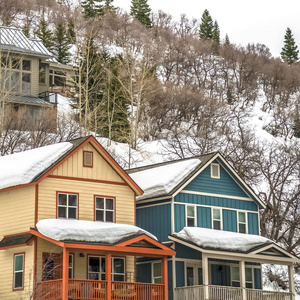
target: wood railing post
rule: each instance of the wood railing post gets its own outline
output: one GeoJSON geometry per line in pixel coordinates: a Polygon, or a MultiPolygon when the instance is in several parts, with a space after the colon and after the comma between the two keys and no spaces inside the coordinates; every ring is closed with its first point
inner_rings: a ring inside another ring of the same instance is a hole
{"type": "Polygon", "coordinates": [[[209,291],[208,287],[209,281],[209,273],[208,258],[206,254],[202,253],[202,264],[203,276],[204,294],[204,299],[209,299],[209,291]]]}
{"type": "Polygon", "coordinates": [[[67,248],[65,247],[63,247],[63,261],[62,284],[62,300],[68,300],[68,286],[69,268],[69,252],[67,248]]]}
{"type": "Polygon", "coordinates": [[[247,297],[246,292],[246,285],[245,268],[245,260],[244,262],[243,260],[239,262],[240,276],[240,285],[242,289],[242,299],[245,300],[246,300],[247,297]]]}
{"type": "Polygon", "coordinates": [[[163,299],[166,300],[168,300],[168,262],[167,257],[163,257],[162,260],[162,271],[163,277],[164,291],[164,295],[163,299]]]}
{"type": "Polygon", "coordinates": [[[295,299],[295,295],[294,278],[294,269],[293,264],[289,265],[288,266],[289,282],[289,290],[291,294],[291,300],[294,300],[295,299]]]}
{"type": "Polygon", "coordinates": [[[106,300],[111,300],[112,298],[112,275],[111,277],[112,271],[111,254],[109,253],[107,253],[105,257],[105,278],[107,282],[106,295],[106,300]]]}

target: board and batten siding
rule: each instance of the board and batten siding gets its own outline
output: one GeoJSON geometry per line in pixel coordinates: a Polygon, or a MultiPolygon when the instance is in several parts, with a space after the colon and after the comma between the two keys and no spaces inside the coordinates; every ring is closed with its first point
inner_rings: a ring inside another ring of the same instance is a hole
{"type": "MultiPolygon", "coordinates": [[[[32,294],[33,290],[33,276],[34,272],[33,268],[34,264],[34,241],[27,246],[23,247],[18,247],[0,251],[0,299],[11,300],[29,299],[32,294]],[[24,290],[17,291],[13,291],[13,276],[14,258],[14,254],[18,253],[25,253],[24,278],[24,290]]],[[[21,219],[17,220],[21,222],[21,219]]]]}
{"type": "Polygon", "coordinates": [[[35,196],[35,186],[29,186],[4,192],[0,193],[0,205],[1,209],[0,228],[0,239],[2,239],[4,235],[16,234],[17,233],[26,232],[30,230],[30,227],[35,227],[34,220],[35,196]]]}
{"type": "Polygon", "coordinates": [[[31,61],[31,71],[32,69],[31,76],[31,95],[35,97],[38,97],[39,91],[39,59],[37,58],[32,58],[31,61]]]}
{"type": "Polygon", "coordinates": [[[51,175],[68,177],[81,178],[87,179],[108,181],[115,182],[124,183],[124,181],[116,172],[106,161],[95,149],[91,144],[87,144],[77,152],[74,154],[54,171],[51,175]],[[83,167],[83,151],[88,151],[93,152],[93,167],[83,167]]]}

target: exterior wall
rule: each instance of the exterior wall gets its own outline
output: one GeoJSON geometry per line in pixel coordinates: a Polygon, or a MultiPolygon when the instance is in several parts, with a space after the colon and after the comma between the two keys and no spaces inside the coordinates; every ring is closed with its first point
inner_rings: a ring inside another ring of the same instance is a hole
{"type": "Polygon", "coordinates": [[[35,186],[30,186],[28,187],[22,188],[0,193],[0,205],[1,209],[0,228],[0,239],[2,239],[4,235],[16,234],[17,233],[26,232],[30,230],[34,225],[35,190],[35,186]]]}
{"type": "Polygon", "coordinates": [[[150,205],[146,207],[137,207],[137,226],[138,226],[152,233],[157,237],[159,241],[168,241],[168,236],[171,232],[171,204],[161,204],[159,205],[150,205]]]}
{"type": "Polygon", "coordinates": [[[39,59],[37,58],[33,58],[31,59],[32,63],[31,68],[32,66],[31,84],[31,91],[32,96],[37,97],[38,97],[39,91],[39,59]]]}
{"type": "Polygon", "coordinates": [[[1,268],[0,277],[0,299],[11,300],[25,300],[29,299],[32,294],[33,290],[33,276],[34,254],[34,241],[29,246],[23,247],[18,247],[0,251],[0,264],[1,268]],[[24,289],[19,291],[13,291],[13,277],[14,255],[18,253],[25,253],[24,276],[24,289]]]}

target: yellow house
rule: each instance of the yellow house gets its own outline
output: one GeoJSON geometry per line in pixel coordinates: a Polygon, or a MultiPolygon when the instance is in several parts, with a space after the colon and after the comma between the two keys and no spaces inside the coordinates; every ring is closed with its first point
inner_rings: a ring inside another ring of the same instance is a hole
{"type": "Polygon", "coordinates": [[[0,299],[91,299],[168,299],[167,272],[167,257],[176,253],[172,250],[160,243],[149,233],[135,226],[136,221],[135,208],[135,198],[143,193],[139,187],[112,158],[97,141],[94,137],[91,136],[31,150],[0,158],[0,299]],[[161,268],[156,271],[160,280],[153,284],[138,283],[135,270],[135,257],[152,257],[161,261],[161,268]]]}

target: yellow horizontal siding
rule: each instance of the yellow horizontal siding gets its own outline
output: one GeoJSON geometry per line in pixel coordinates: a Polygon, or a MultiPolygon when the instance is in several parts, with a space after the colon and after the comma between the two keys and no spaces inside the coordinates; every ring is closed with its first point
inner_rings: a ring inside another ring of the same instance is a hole
{"type": "Polygon", "coordinates": [[[116,222],[121,223],[134,225],[135,220],[134,217],[135,213],[134,200],[134,192],[127,186],[110,184],[70,180],[55,178],[47,178],[39,184],[39,208],[38,219],[40,220],[50,218],[56,218],[56,192],[60,192],[79,193],[79,220],[87,220],[94,221],[94,195],[108,196],[116,198],[116,222]]]}
{"type": "Polygon", "coordinates": [[[30,227],[34,226],[35,191],[35,186],[30,186],[5,192],[0,193],[0,205],[1,209],[0,228],[0,238],[2,239],[3,236],[22,232],[29,231],[30,227]]]}
{"type": "Polygon", "coordinates": [[[95,149],[91,144],[87,144],[81,149],[73,155],[53,172],[52,175],[70,177],[90,179],[97,180],[109,181],[118,182],[124,182],[123,180],[107,162],[103,158],[95,149]],[[93,167],[83,167],[83,151],[88,151],[93,152],[93,167]]]}
{"type": "Polygon", "coordinates": [[[19,247],[6,250],[1,250],[0,253],[0,299],[11,300],[30,299],[33,292],[33,276],[34,272],[33,268],[34,262],[34,247],[32,242],[29,246],[23,247],[19,247]],[[25,252],[25,259],[24,282],[24,290],[18,291],[13,291],[13,276],[14,254],[17,253],[22,253],[25,252]]]}

